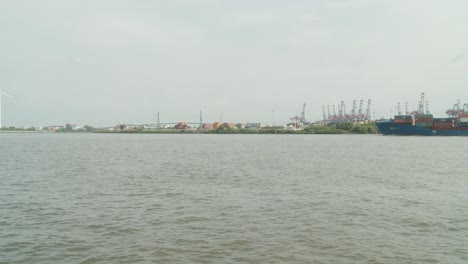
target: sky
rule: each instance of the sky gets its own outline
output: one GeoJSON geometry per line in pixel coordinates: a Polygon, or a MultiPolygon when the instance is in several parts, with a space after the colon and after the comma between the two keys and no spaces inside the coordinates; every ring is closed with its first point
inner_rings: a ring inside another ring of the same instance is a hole
{"type": "Polygon", "coordinates": [[[462,0],[237,0],[74,0],[0,0],[0,90],[12,96],[2,100],[3,126],[37,126],[60,125],[70,122],[101,127],[125,123],[139,124],[156,122],[156,114],[160,113],[161,122],[189,121],[198,122],[201,109],[204,121],[287,123],[290,117],[299,115],[305,102],[308,122],[322,119],[322,106],[337,105],[343,100],[350,112],[353,100],[372,100],[371,114],[377,117],[390,117],[395,114],[398,102],[408,102],[410,109],[416,109],[421,92],[425,92],[431,112],[440,117],[459,99],[468,104],[468,1],[462,0]]]}

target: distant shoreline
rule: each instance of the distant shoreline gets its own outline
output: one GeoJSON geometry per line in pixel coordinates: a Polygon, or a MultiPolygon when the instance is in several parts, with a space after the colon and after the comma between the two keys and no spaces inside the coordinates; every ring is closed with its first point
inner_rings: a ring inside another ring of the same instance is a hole
{"type": "Polygon", "coordinates": [[[64,133],[68,134],[73,133],[79,133],[116,134],[255,134],[259,135],[268,134],[278,134],[282,135],[291,134],[340,134],[378,134],[378,130],[374,124],[362,124],[344,123],[331,126],[308,126],[302,129],[282,129],[266,127],[264,128],[229,128],[223,127],[216,129],[205,130],[201,129],[178,129],[174,128],[156,129],[139,128],[121,129],[111,129],[113,130],[95,128],[84,130],[85,129],[73,130],[69,129],[69,130],[64,129],[55,131],[11,129],[6,129],[0,130],[0,133],[56,133],[60,134],[64,133]]]}
{"type": "Polygon", "coordinates": [[[374,135],[378,133],[371,134],[369,133],[366,134],[362,133],[349,132],[345,131],[342,133],[308,133],[300,131],[276,132],[251,132],[247,133],[241,132],[220,132],[183,131],[171,132],[137,131],[110,131],[88,132],[53,132],[31,131],[0,131],[0,134],[153,134],[176,135],[374,135]]]}

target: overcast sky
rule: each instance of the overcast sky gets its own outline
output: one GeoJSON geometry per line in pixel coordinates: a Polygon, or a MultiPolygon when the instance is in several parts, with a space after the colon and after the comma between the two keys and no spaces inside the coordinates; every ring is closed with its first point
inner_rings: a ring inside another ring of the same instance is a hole
{"type": "Polygon", "coordinates": [[[122,123],[154,123],[158,111],[162,121],[198,121],[201,109],[207,122],[219,121],[246,122],[287,123],[290,117],[301,113],[302,103],[307,103],[306,118],[312,121],[322,118],[322,105],[333,105],[345,100],[349,112],[353,100],[372,99],[372,112],[379,117],[395,114],[397,102],[408,101],[411,109],[416,109],[420,93],[425,91],[432,113],[440,116],[459,99],[468,103],[468,1],[464,0],[240,0],[130,0],[126,1],[110,0],[54,0],[0,0],[0,89],[15,98],[3,98],[3,123],[7,126],[49,125],[75,122],[81,125],[107,126],[122,123]]]}

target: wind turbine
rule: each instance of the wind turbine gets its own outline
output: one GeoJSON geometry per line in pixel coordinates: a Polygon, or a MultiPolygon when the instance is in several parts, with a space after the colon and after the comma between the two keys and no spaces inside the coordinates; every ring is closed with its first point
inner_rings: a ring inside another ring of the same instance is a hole
{"type": "Polygon", "coordinates": [[[2,127],[2,103],[1,105],[2,101],[2,97],[5,96],[11,98],[12,98],[11,96],[5,93],[0,91],[0,130],[2,127]]]}

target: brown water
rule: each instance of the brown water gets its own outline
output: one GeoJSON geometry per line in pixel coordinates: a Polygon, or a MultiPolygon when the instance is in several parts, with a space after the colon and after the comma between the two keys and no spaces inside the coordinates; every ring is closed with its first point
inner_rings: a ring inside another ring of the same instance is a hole
{"type": "Polygon", "coordinates": [[[0,263],[400,263],[468,263],[468,137],[400,137],[329,135],[175,135],[47,134],[0,134],[0,263]]]}

